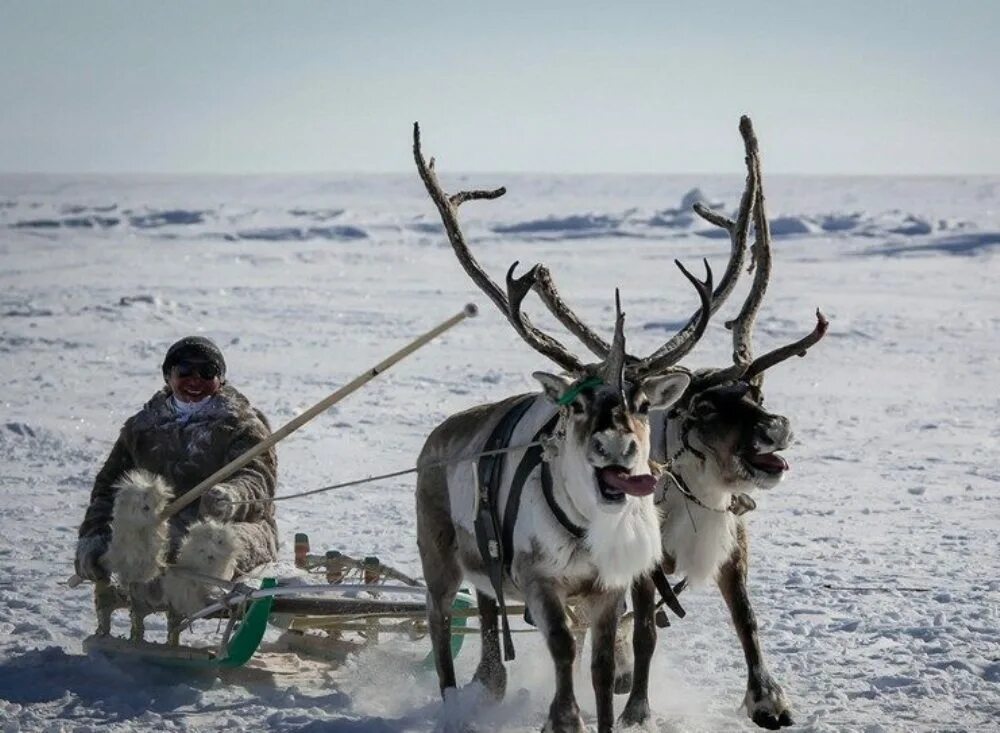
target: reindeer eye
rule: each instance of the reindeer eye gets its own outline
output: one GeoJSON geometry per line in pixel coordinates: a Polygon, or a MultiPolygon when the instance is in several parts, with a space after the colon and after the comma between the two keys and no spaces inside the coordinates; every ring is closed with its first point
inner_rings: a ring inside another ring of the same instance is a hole
{"type": "Polygon", "coordinates": [[[715,407],[711,402],[703,401],[697,404],[694,410],[694,416],[701,420],[709,420],[714,419],[717,415],[717,411],[715,407]]]}
{"type": "Polygon", "coordinates": [[[575,415],[581,415],[585,413],[585,408],[581,400],[577,399],[570,404],[571,412],[575,415]]]}
{"type": "Polygon", "coordinates": [[[647,415],[650,409],[650,404],[649,400],[644,399],[638,404],[636,408],[636,412],[641,415],[647,415]]]}

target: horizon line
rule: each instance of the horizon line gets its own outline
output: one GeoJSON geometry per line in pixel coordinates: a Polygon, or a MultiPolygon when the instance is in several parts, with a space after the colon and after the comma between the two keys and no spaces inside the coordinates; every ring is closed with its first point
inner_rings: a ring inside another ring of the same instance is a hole
{"type": "MultiPolygon", "coordinates": [[[[416,174],[413,170],[279,170],[253,171],[173,171],[149,170],[65,171],[36,171],[0,170],[0,176],[20,177],[33,176],[76,177],[125,177],[144,176],[165,178],[170,177],[234,178],[241,177],[296,177],[319,176],[333,177],[350,176],[402,176],[416,174]]],[[[588,177],[610,177],[614,176],[651,177],[744,176],[746,171],[595,171],[495,170],[452,170],[447,176],[490,175],[588,177]]],[[[981,178],[1000,177],[1000,170],[993,172],[793,172],[786,171],[768,172],[767,177],[879,178],[981,178]]]]}

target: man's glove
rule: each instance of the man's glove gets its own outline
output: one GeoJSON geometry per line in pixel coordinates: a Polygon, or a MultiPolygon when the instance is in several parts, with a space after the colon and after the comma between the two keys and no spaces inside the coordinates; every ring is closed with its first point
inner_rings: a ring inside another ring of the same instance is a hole
{"type": "Polygon", "coordinates": [[[241,500],[235,488],[226,484],[218,484],[205,491],[200,498],[200,506],[199,513],[200,517],[214,519],[224,522],[233,521],[238,507],[231,502],[241,500]]]}
{"type": "Polygon", "coordinates": [[[76,551],[75,564],[75,571],[77,575],[84,579],[96,582],[109,580],[110,576],[101,561],[108,549],[110,539],[104,535],[92,535],[79,538],[76,551]]]}

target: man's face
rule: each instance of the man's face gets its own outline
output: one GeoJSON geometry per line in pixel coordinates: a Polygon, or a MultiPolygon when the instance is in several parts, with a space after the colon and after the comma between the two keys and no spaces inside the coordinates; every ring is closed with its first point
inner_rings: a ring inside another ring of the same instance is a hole
{"type": "Polygon", "coordinates": [[[217,366],[208,362],[184,361],[173,366],[170,371],[168,382],[174,397],[178,400],[184,402],[198,402],[217,393],[221,387],[222,383],[217,366]]]}

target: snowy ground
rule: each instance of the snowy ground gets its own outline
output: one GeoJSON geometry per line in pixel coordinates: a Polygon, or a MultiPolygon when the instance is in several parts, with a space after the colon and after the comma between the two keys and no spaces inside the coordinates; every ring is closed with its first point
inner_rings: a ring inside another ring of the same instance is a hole
{"type": "MultiPolygon", "coordinates": [[[[463,715],[484,730],[538,730],[551,695],[550,664],[538,637],[521,636],[507,701],[497,709],[476,711],[467,694],[445,712],[432,673],[415,671],[427,642],[387,643],[337,669],[270,654],[281,675],[253,669],[219,680],[176,676],[84,657],[79,642],[94,629],[89,590],[63,587],[90,484],[122,421],[158,387],[159,362],[168,343],[192,331],[211,335],[226,351],[231,380],[279,425],[473,299],[484,316],[463,324],[290,438],[279,449],[282,494],[412,465],[426,433],[449,412],[534,387],[529,372],[544,367],[460,271],[415,173],[411,176],[342,178],[0,178],[0,388],[0,474],[5,498],[0,518],[0,722],[4,731],[179,730],[427,731],[463,715]]],[[[752,588],[771,669],[790,695],[801,731],[995,730],[1000,713],[1000,425],[1000,179],[823,179],[771,177],[765,182],[775,234],[775,275],[757,330],[761,350],[808,332],[816,304],[832,319],[831,333],[808,357],[776,368],[765,384],[769,407],[793,418],[800,443],[787,453],[794,471],[752,514],[752,588]]],[[[721,273],[728,247],[678,205],[694,185],[732,210],[742,185],[740,178],[476,176],[444,178],[448,187],[508,185],[507,197],[462,208],[477,253],[498,280],[512,260],[547,262],[577,312],[611,332],[614,286],[622,286],[630,349],[650,352],[694,309],[693,293],[670,262],[676,256],[693,267],[706,255],[721,273]]],[[[689,617],[661,635],[654,666],[653,704],[658,731],[750,731],[741,711],[745,664],[717,592],[703,587],[686,595],[689,617]]],[[[278,505],[285,555],[295,531],[309,531],[315,548],[377,555],[418,574],[411,480],[406,478],[278,505]]],[[[719,317],[687,365],[725,365],[730,345],[719,317]]],[[[478,644],[460,656],[459,676],[470,678],[478,644]]],[[[579,687],[588,718],[594,720],[588,679],[580,672],[579,687]]],[[[205,640],[216,630],[212,623],[195,630],[205,640]]]]}

